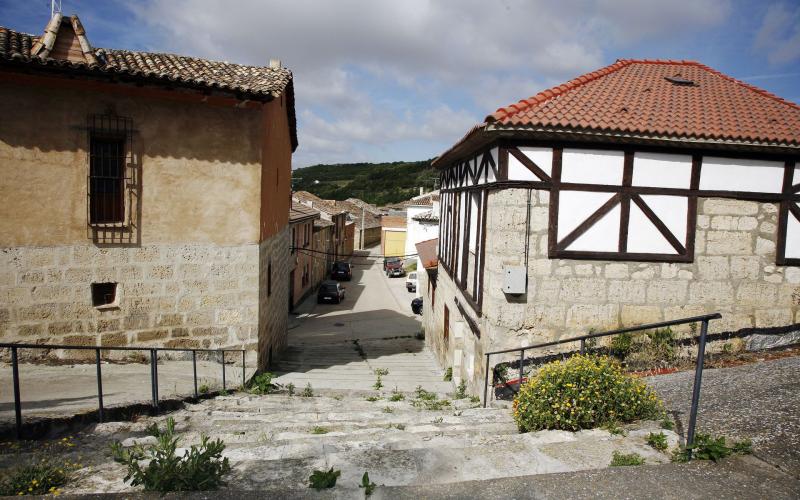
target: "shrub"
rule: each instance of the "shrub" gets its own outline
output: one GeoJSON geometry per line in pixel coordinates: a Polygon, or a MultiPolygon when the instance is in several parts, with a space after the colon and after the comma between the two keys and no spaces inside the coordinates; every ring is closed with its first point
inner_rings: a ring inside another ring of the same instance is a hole
{"type": "Polygon", "coordinates": [[[300,395],[303,397],[313,397],[314,393],[313,394],[313,389],[310,383],[310,381],[303,390],[300,395]]]}
{"type": "Polygon", "coordinates": [[[647,439],[647,444],[657,450],[661,451],[665,451],[668,447],[666,436],[662,431],[658,433],[649,433],[647,439]]]}
{"type": "Polygon", "coordinates": [[[267,372],[256,374],[251,380],[249,386],[249,392],[253,394],[261,395],[270,393],[275,387],[272,383],[272,379],[274,378],[274,374],[267,372]]]}
{"type": "Polygon", "coordinates": [[[312,434],[318,434],[316,435],[322,434],[326,434],[330,431],[327,428],[319,426],[314,426],[311,431],[312,434]]]}
{"type": "Polygon", "coordinates": [[[78,468],[78,464],[67,461],[63,464],[54,462],[48,457],[16,468],[6,473],[0,482],[0,496],[42,495],[53,494],[60,494],[60,488],[68,483],[74,471],[78,468]]]}
{"type": "Polygon", "coordinates": [[[206,394],[210,392],[210,388],[207,383],[206,385],[205,383],[200,385],[198,390],[200,394],[206,394]]]}
{"type": "Polygon", "coordinates": [[[752,453],[752,444],[750,440],[734,442],[732,446],[728,446],[724,436],[715,437],[709,434],[696,433],[693,445],[683,448],[677,448],[673,454],[672,460],[676,462],[684,462],[688,460],[688,451],[691,450],[693,459],[718,461],[733,454],[748,454],[752,453]]]}
{"type": "Polygon", "coordinates": [[[402,393],[396,392],[395,392],[389,397],[389,401],[394,402],[396,402],[401,401],[405,399],[405,397],[402,393]]]}
{"type": "Polygon", "coordinates": [[[294,384],[290,382],[286,387],[288,392],[288,394],[291,398],[294,394],[295,390],[295,386],[294,384]]]}
{"type": "Polygon", "coordinates": [[[639,335],[634,338],[630,350],[624,359],[627,366],[632,369],[646,369],[656,367],[662,367],[671,366],[674,362],[677,356],[675,345],[676,337],[670,328],[658,329],[647,332],[643,335],[639,335]]]}
{"type": "Polygon", "coordinates": [[[513,416],[520,430],[524,432],[545,429],[577,430],[596,427],[615,422],[625,423],[640,419],[657,417],[663,413],[663,405],[654,392],[641,380],[624,373],[618,362],[608,357],[588,355],[575,355],[567,360],[554,362],[544,366],[522,386],[513,403],[513,416]]]}
{"type": "Polygon", "coordinates": [[[452,381],[452,367],[448,367],[445,372],[445,374],[443,378],[443,381],[450,382],[448,381],[452,381]]]}
{"type": "Polygon", "coordinates": [[[332,466],[329,471],[319,470],[315,470],[309,478],[309,487],[319,490],[335,487],[338,478],[341,474],[341,471],[335,470],[332,466]]]}
{"type": "Polygon", "coordinates": [[[215,489],[225,484],[222,478],[231,468],[228,459],[221,456],[225,446],[221,440],[212,441],[206,436],[201,436],[200,446],[192,445],[181,458],[176,455],[178,439],[174,435],[175,420],[171,416],[166,423],[166,427],[162,432],[154,423],[148,431],[157,438],[157,444],[145,447],[136,445],[129,449],[123,448],[119,441],[111,444],[113,459],[127,466],[129,471],[123,480],[134,486],[143,486],[146,491],[168,492],[173,491],[203,491],[215,489]],[[142,462],[150,460],[146,467],[142,468],[142,462]]]}
{"type": "Polygon", "coordinates": [[[464,399],[467,397],[466,388],[466,383],[463,379],[459,384],[456,391],[454,395],[454,399],[464,399]]]}
{"type": "Polygon", "coordinates": [[[642,465],[645,459],[636,453],[624,454],[617,451],[613,451],[612,460],[609,466],[635,466],[642,465]]]}
{"type": "Polygon", "coordinates": [[[364,488],[365,496],[370,496],[373,492],[376,487],[375,483],[370,481],[368,474],[369,473],[365,471],[364,475],[362,477],[361,483],[359,486],[360,488],[364,488]]]}

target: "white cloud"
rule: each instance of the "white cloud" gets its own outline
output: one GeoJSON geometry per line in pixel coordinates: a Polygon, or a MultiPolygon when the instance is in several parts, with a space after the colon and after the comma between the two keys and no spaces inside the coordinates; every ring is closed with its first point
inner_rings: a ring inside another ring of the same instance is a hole
{"type": "Polygon", "coordinates": [[[768,6],[764,18],[754,40],[754,49],[766,53],[767,59],[773,65],[790,63],[800,59],[800,5],[793,9],[783,3],[779,3],[768,6]]]}
{"type": "Polygon", "coordinates": [[[209,0],[152,0],[129,7],[152,36],[149,49],[262,65],[277,57],[295,73],[300,145],[296,162],[380,159],[380,155],[397,151],[391,145],[414,140],[419,150],[409,151],[408,160],[436,154],[464,134],[469,127],[500,106],[525,98],[544,88],[607,64],[608,51],[706,28],[722,21],[729,9],[727,0],[596,0],[533,1],[523,0],[407,0],[402,2],[363,0],[312,1],[308,0],[240,0],[236,2],[209,0]]]}

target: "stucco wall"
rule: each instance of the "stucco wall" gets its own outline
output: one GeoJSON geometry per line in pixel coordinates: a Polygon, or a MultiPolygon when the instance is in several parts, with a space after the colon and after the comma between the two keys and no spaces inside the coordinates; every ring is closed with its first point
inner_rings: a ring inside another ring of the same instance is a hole
{"type": "Polygon", "coordinates": [[[236,245],[259,242],[262,118],[260,112],[256,110],[89,92],[71,89],[28,87],[0,81],[0,116],[12,118],[0,120],[0,241],[1,247],[86,244],[89,240],[87,229],[87,117],[92,114],[105,114],[110,111],[133,119],[133,162],[141,180],[140,205],[134,208],[139,231],[133,243],[141,245],[160,243],[206,243],[236,245]]]}
{"type": "MultiPolygon", "coordinates": [[[[800,268],[775,266],[777,208],[775,204],[721,199],[699,199],[694,263],[679,264],[553,259],[547,258],[549,192],[534,190],[531,210],[527,294],[516,297],[502,294],[503,268],[508,265],[524,265],[527,189],[507,189],[490,192],[489,199],[483,316],[479,318],[465,305],[481,327],[483,338],[477,339],[468,329],[463,339],[462,368],[468,353],[474,354],[470,387],[474,390],[482,389],[483,352],[517,347],[587,332],[591,328],[599,330],[683,317],[717,311],[722,313],[723,319],[711,322],[710,332],[735,331],[745,328],[765,328],[799,323],[800,268]]],[[[437,295],[450,304],[460,295],[444,270],[440,268],[437,295]]],[[[433,336],[441,336],[442,308],[436,307],[433,312],[436,331],[433,336]]],[[[459,356],[455,354],[445,356],[435,340],[430,344],[440,351],[439,355],[455,363],[459,356]]],[[[461,316],[451,305],[451,318],[461,316]]],[[[504,360],[498,356],[491,364],[504,360]]]]}

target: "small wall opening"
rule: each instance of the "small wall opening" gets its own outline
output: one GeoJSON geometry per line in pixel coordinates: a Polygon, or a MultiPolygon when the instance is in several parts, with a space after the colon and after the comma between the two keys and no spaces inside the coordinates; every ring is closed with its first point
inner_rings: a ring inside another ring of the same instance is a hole
{"type": "Polygon", "coordinates": [[[92,283],[91,288],[93,306],[97,307],[112,306],[116,304],[117,294],[117,283],[92,283]]]}

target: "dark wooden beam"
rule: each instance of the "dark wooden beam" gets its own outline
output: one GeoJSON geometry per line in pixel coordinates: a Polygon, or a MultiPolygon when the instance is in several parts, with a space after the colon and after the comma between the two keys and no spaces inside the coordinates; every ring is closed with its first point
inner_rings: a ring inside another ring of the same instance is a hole
{"type": "MultiPolygon", "coordinates": [[[[599,208],[565,237],[557,243],[557,250],[564,250],[604,216],[610,212],[620,201],[620,194],[615,194],[599,208]]],[[[557,238],[557,233],[552,237],[557,238]]]]}
{"type": "Polygon", "coordinates": [[[680,255],[683,255],[687,252],[683,245],[672,233],[663,222],[642,199],[639,195],[635,195],[631,198],[635,203],[656,227],[660,232],[680,255]]]}

